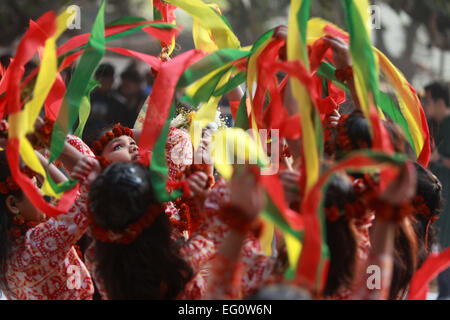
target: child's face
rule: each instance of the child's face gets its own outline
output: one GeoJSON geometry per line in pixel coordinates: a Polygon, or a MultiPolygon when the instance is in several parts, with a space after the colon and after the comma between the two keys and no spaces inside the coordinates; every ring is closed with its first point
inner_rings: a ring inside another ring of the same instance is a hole
{"type": "Polygon", "coordinates": [[[36,207],[28,198],[28,197],[24,195],[21,200],[16,202],[16,205],[25,221],[42,222],[46,220],[46,216],[39,210],[36,207]]]}
{"type": "Polygon", "coordinates": [[[139,160],[138,147],[134,139],[128,136],[124,135],[112,140],[106,145],[102,154],[106,159],[107,161],[112,162],[135,162],[139,160]]]}
{"type": "MultiPolygon", "coordinates": [[[[36,207],[28,198],[25,194],[24,194],[20,200],[16,198],[15,205],[18,208],[19,212],[25,220],[25,221],[42,222],[46,220],[46,215],[36,208],[36,207]]],[[[33,176],[32,181],[35,185],[37,188],[37,181],[35,177],[34,178],[33,176]]]]}

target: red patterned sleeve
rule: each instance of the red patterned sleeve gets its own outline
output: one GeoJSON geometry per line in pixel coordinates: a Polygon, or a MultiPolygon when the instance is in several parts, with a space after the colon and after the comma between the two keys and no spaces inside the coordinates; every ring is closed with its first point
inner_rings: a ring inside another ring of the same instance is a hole
{"type": "Polygon", "coordinates": [[[237,261],[230,259],[219,253],[212,262],[210,270],[210,277],[208,280],[208,287],[206,295],[205,293],[205,298],[211,300],[234,300],[242,298],[241,289],[241,279],[244,267],[241,261],[237,261]]]}
{"type": "Polygon", "coordinates": [[[84,155],[95,156],[91,149],[89,148],[83,140],[76,136],[72,135],[68,135],[65,141],[77,149],[80,153],[84,155]]]}
{"type": "Polygon", "coordinates": [[[252,237],[248,237],[244,243],[241,253],[241,262],[243,266],[241,281],[241,288],[242,296],[245,297],[251,294],[266,283],[273,272],[276,262],[276,253],[270,257],[266,255],[261,248],[259,239],[252,237]]]}
{"type": "Polygon", "coordinates": [[[84,187],[82,186],[80,195],[76,200],[69,212],[48,220],[27,231],[25,238],[25,243],[21,247],[23,251],[21,254],[15,256],[17,260],[13,264],[22,269],[32,266],[36,263],[43,268],[50,268],[56,263],[64,259],[66,255],[71,248],[82,236],[86,231],[88,227],[88,220],[86,214],[87,191],[83,192],[84,187]]]}
{"type": "MultiPolygon", "coordinates": [[[[66,138],[66,142],[77,149],[82,155],[95,157],[94,153],[92,151],[86,144],[83,140],[76,136],[72,135],[68,135],[66,138]]],[[[54,165],[60,168],[62,168],[68,173],[70,173],[70,171],[63,163],[58,160],[54,160],[54,165]]],[[[45,149],[43,153],[46,158],[48,159],[49,157],[49,153],[48,149],[45,149]]]]}
{"type": "Polygon", "coordinates": [[[24,238],[17,240],[14,244],[14,249],[8,261],[7,280],[15,298],[20,299],[91,299],[94,291],[91,277],[73,245],[77,242],[88,228],[88,220],[85,213],[87,192],[83,192],[75,201],[72,208],[67,213],[48,220],[27,231],[24,238]]]}
{"type": "Polygon", "coordinates": [[[171,126],[169,130],[168,136],[165,148],[166,153],[166,157],[168,168],[168,175],[170,180],[176,180],[177,174],[183,171],[184,168],[191,165],[193,162],[193,148],[190,137],[189,133],[171,126]]]}

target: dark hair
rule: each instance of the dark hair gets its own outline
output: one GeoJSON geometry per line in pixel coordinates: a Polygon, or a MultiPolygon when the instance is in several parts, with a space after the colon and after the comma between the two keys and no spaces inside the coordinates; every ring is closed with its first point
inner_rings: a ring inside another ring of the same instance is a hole
{"type": "Polygon", "coordinates": [[[403,298],[409,286],[411,280],[417,268],[417,237],[415,233],[413,225],[414,221],[412,217],[406,217],[396,226],[395,235],[393,260],[394,260],[392,277],[389,295],[389,299],[394,300],[403,298]]]}
{"type": "MultiPolygon", "coordinates": [[[[335,222],[326,221],[326,239],[330,254],[330,261],[327,279],[323,294],[325,296],[333,296],[341,287],[351,288],[354,282],[354,277],[356,269],[357,257],[357,236],[354,224],[344,216],[340,216],[335,222]]],[[[356,197],[352,183],[349,178],[342,174],[338,174],[333,177],[328,186],[325,197],[325,207],[328,208],[334,206],[343,211],[346,203],[354,201],[356,197]]]]}
{"type": "Polygon", "coordinates": [[[104,124],[106,125],[96,127],[95,130],[92,130],[88,132],[85,130],[83,134],[83,138],[82,140],[93,150],[94,150],[93,145],[94,142],[98,140],[103,136],[109,131],[113,131],[112,130],[115,124],[111,123],[104,124]]]}
{"type": "Polygon", "coordinates": [[[11,60],[11,58],[14,58],[9,54],[5,54],[1,56],[0,57],[0,63],[5,69],[8,68],[11,60]]]}
{"type": "Polygon", "coordinates": [[[401,153],[408,155],[410,159],[415,159],[416,157],[415,153],[413,149],[407,140],[401,128],[398,124],[394,122],[389,120],[390,121],[383,121],[383,125],[384,125],[390,137],[393,147],[396,152],[401,153]]]}
{"type": "MultiPolygon", "coordinates": [[[[348,117],[345,124],[346,130],[351,143],[352,150],[357,150],[363,148],[372,148],[372,139],[370,132],[368,121],[360,110],[354,110],[348,117]]],[[[394,149],[397,152],[406,154],[411,157],[415,157],[414,152],[412,148],[406,139],[400,126],[394,122],[390,121],[381,121],[388,133],[394,149]]],[[[338,150],[339,146],[337,146],[338,150]]]]}
{"type": "Polygon", "coordinates": [[[440,99],[443,99],[447,108],[450,108],[450,102],[449,91],[448,86],[445,85],[437,82],[433,82],[425,87],[425,91],[429,91],[433,100],[436,101],[440,99]]]}
{"type": "Polygon", "coordinates": [[[124,80],[128,80],[132,81],[136,83],[140,83],[143,81],[143,77],[142,76],[136,69],[132,68],[129,68],[127,69],[121,73],[121,79],[124,80]]]}
{"type": "MultiPolygon", "coordinates": [[[[177,297],[191,278],[193,273],[191,268],[175,251],[170,242],[170,224],[167,216],[162,210],[151,226],[147,228],[129,245],[113,242],[102,242],[95,239],[95,258],[98,264],[97,274],[101,279],[109,299],[173,299],[177,297]]],[[[124,230],[129,224],[135,222],[143,215],[150,204],[156,204],[149,171],[146,167],[135,163],[116,162],[112,164],[92,183],[89,195],[90,207],[93,217],[94,223],[106,229],[124,230]]]]}
{"type": "Polygon", "coordinates": [[[97,69],[95,73],[95,78],[98,79],[104,77],[114,77],[115,71],[114,67],[112,64],[108,63],[102,63],[97,69]]]}
{"type": "Polygon", "coordinates": [[[416,162],[415,164],[417,179],[416,195],[422,196],[427,207],[430,211],[430,215],[426,217],[421,214],[414,214],[415,220],[414,226],[419,241],[419,257],[418,266],[420,266],[427,257],[433,245],[437,243],[437,231],[432,223],[431,219],[438,217],[441,212],[443,206],[442,189],[442,185],[438,179],[430,170],[425,168],[416,162]],[[428,227],[428,234],[427,231],[427,225],[428,227]],[[427,244],[425,247],[425,241],[427,244]]]}
{"type": "Polygon", "coordinates": [[[439,181],[430,171],[419,164],[415,163],[417,178],[416,195],[422,196],[429,211],[429,216],[426,217],[421,214],[417,213],[412,216],[405,219],[396,227],[393,276],[390,289],[390,299],[396,299],[405,294],[414,273],[416,269],[420,267],[429,254],[432,245],[437,242],[436,235],[437,233],[431,223],[427,233],[427,228],[431,219],[439,214],[442,207],[442,187],[439,181]]]}
{"type": "Polygon", "coordinates": [[[367,145],[367,149],[372,147],[372,139],[370,133],[369,126],[366,118],[364,118],[363,113],[358,110],[353,112],[352,112],[347,120],[346,126],[348,131],[348,134],[356,150],[360,148],[361,142],[363,142],[367,145]]]}
{"type": "MultiPolygon", "coordinates": [[[[19,200],[21,200],[23,196],[23,192],[19,189],[8,194],[0,193],[0,290],[4,292],[10,291],[6,280],[7,262],[10,251],[11,243],[8,232],[11,227],[12,221],[12,216],[8,209],[6,205],[6,200],[9,195],[13,195],[15,197],[19,200]]],[[[7,177],[11,176],[11,174],[7,160],[5,151],[0,151],[0,181],[6,181],[7,177]]]]}

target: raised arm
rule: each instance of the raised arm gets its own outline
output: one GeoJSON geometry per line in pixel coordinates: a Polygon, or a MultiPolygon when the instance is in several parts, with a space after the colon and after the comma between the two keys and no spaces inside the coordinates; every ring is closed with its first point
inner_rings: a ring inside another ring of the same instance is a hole
{"type": "MultiPolygon", "coordinates": [[[[333,51],[333,57],[335,64],[336,69],[338,72],[348,70],[352,65],[351,55],[350,54],[348,45],[345,41],[338,37],[326,36],[323,40],[330,45],[333,51]]],[[[345,81],[350,91],[352,99],[356,109],[361,109],[357,93],[353,76],[349,77],[345,77],[345,81]]]]}

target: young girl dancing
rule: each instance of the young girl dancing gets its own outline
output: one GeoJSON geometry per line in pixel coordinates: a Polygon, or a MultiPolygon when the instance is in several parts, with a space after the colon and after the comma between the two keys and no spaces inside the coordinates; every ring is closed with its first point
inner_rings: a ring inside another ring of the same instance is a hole
{"type": "MultiPolygon", "coordinates": [[[[88,222],[85,212],[81,212],[77,203],[66,213],[54,218],[47,219],[44,213],[37,210],[12,179],[5,152],[1,150],[0,158],[0,286],[7,299],[37,299],[41,300],[52,299],[91,299],[94,289],[90,275],[78,254],[74,246],[88,228],[88,222]]],[[[78,198],[76,202],[83,199],[78,198]]]]}

